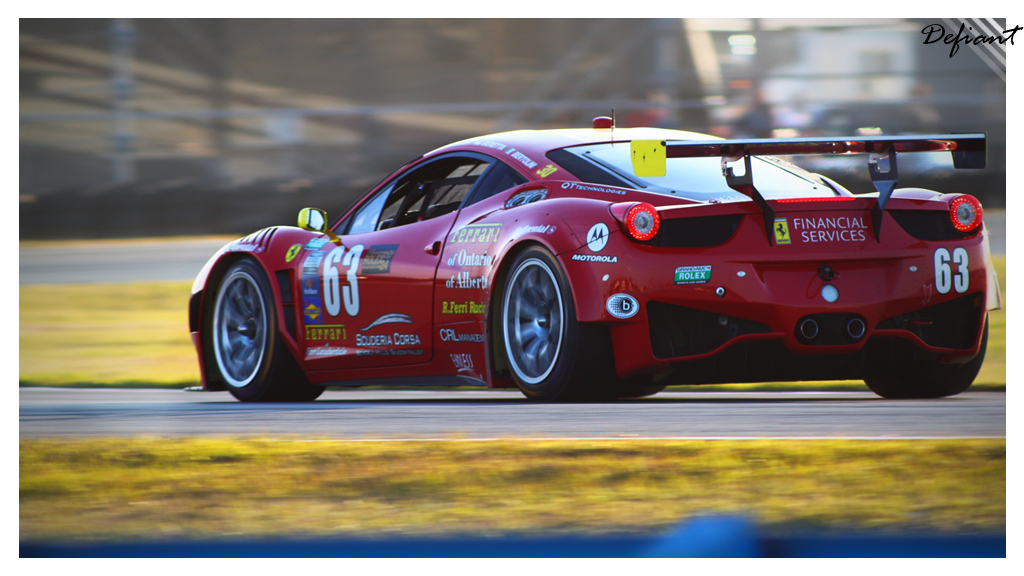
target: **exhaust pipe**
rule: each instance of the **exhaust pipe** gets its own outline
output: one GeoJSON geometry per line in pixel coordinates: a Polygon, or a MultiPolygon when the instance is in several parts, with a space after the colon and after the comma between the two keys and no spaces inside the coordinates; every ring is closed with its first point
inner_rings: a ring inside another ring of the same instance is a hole
{"type": "Polygon", "coordinates": [[[864,321],[859,318],[855,317],[847,321],[846,328],[847,335],[854,340],[859,340],[866,334],[866,327],[864,321]]]}
{"type": "Polygon", "coordinates": [[[806,340],[812,340],[817,336],[819,331],[817,322],[813,319],[807,318],[800,323],[799,328],[800,333],[806,340]]]}

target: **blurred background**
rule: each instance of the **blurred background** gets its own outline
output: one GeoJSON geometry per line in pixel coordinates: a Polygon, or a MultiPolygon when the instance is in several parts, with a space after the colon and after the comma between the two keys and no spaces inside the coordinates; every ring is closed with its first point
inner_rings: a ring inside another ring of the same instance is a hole
{"type": "MultiPolygon", "coordinates": [[[[512,129],[589,127],[594,116],[615,114],[618,126],[669,127],[729,137],[776,137],[953,132],[988,132],[990,161],[985,171],[953,172],[947,154],[901,156],[900,185],[973,193],[988,208],[1005,207],[1006,78],[966,46],[952,59],[945,44],[924,45],[921,29],[941,19],[862,19],[396,20],[20,19],[19,209],[21,239],[88,238],[244,233],[273,224],[293,224],[298,208],[317,205],[336,217],[370,187],[405,162],[439,146],[468,137],[512,129]]],[[[796,163],[835,178],[856,193],[873,191],[864,161],[794,157],[796,163]]]]}

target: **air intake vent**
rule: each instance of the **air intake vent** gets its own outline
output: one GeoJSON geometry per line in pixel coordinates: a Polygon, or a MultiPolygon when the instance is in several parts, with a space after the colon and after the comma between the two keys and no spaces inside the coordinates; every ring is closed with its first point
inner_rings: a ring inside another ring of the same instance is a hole
{"type": "Polygon", "coordinates": [[[242,243],[253,244],[265,249],[269,246],[270,242],[278,229],[278,227],[270,227],[256,232],[247,236],[241,240],[242,243]]]}
{"type": "Polygon", "coordinates": [[[699,248],[715,246],[727,242],[736,231],[744,215],[727,215],[661,219],[658,234],[651,240],[642,244],[653,246],[671,248],[699,248]]]}
{"type": "Polygon", "coordinates": [[[953,227],[948,210],[889,210],[887,211],[904,231],[918,240],[933,241],[959,240],[975,235],[977,231],[969,233],[960,232],[953,227]]]}
{"type": "Polygon", "coordinates": [[[757,322],[710,312],[658,302],[649,302],[647,308],[653,354],[659,358],[670,358],[690,356],[711,352],[732,338],[746,334],[770,333],[769,327],[757,322]]]}
{"type": "Polygon", "coordinates": [[[912,332],[928,345],[939,348],[966,349],[972,348],[978,336],[979,315],[983,313],[984,295],[980,292],[960,297],[946,302],[904,314],[879,323],[876,329],[898,329],[912,332]]]}
{"type": "Polygon", "coordinates": [[[292,288],[292,280],[293,274],[292,270],[280,270],[275,273],[277,279],[284,311],[285,329],[293,338],[297,338],[296,332],[295,311],[294,298],[292,288]]]}

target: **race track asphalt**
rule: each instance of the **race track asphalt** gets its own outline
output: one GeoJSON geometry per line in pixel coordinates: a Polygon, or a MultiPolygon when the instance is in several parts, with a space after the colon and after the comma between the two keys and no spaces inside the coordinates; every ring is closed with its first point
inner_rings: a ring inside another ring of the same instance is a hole
{"type": "Polygon", "coordinates": [[[208,259],[231,239],[168,239],[164,240],[154,239],[113,241],[57,243],[34,243],[19,247],[19,284],[79,284],[193,280],[208,259]]]}
{"type": "Polygon", "coordinates": [[[225,392],[189,392],[178,390],[149,390],[20,388],[20,438],[157,435],[162,436],[287,435],[375,440],[399,439],[594,438],[852,438],[880,439],[1006,437],[1006,394],[999,392],[968,392],[955,397],[933,400],[884,400],[869,392],[798,392],[794,393],[666,392],[647,399],[605,404],[533,404],[517,392],[484,390],[446,391],[329,390],[316,402],[295,404],[242,404],[225,392]]]}

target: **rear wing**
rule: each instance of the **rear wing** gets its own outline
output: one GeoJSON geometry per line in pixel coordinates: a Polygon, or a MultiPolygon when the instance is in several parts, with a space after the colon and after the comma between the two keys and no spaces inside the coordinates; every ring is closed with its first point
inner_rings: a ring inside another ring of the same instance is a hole
{"type": "Polygon", "coordinates": [[[775,212],[753,185],[750,157],[760,155],[833,154],[868,154],[868,167],[872,182],[880,195],[872,212],[876,239],[880,241],[880,225],[883,211],[897,183],[897,153],[938,152],[949,151],[956,169],[981,169],[986,167],[986,135],[981,133],[905,136],[886,136],[694,141],[672,141],[640,140],[631,142],[631,156],[635,175],[656,177],[666,175],[666,158],[707,157],[721,157],[723,174],[729,187],[751,198],[763,211],[769,245],[774,241],[771,232],[775,212]],[[744,160],[744,173],[737,177],[729,163],[744,160]]]}

